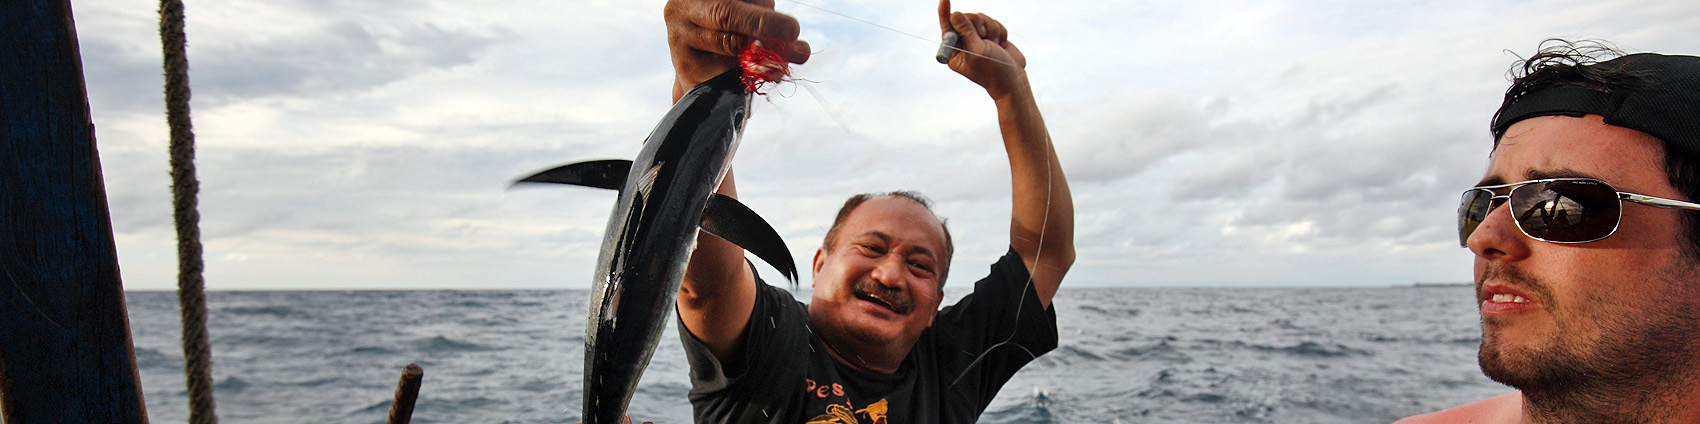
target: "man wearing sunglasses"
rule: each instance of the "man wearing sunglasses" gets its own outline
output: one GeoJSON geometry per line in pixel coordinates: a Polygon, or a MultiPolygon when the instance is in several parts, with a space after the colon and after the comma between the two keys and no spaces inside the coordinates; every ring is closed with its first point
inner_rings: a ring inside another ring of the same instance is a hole
{"type": "Polygon", "coordinates": [[[1700,423],[1700,211],[1700,125],[1700,57],[1639,54],[1621,56],[1602,47],[1564,43],[1552,45],[1523,63],[1492,123],[1495,144],[1484,179],[1463,194],[1459,212],[1460,242],[1476,255],[1474,273],[1483,333],[1478,359],[1485,375],[1520,391],[1401,421],[1411,423],[1700,423]]]}

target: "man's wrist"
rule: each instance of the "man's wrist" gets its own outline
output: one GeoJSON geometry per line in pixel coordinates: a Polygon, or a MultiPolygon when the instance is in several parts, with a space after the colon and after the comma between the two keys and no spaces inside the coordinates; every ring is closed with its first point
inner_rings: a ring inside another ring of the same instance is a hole
{"type": "Polygon", "coordinates": [[[993,99],[995,104],[1000,110],[1014,106],[1020,106],[1024,104],[1030,104],[1034,102],[1033,92],[1027,78],[1022,76],[1003,88],[998,92],[988,89],[988,93],[993,99]]]}
{"type": "Polygon", "coordinates": [[[1025,99],[1031,99],[1033,95],[1032,90],[1026,75],[1022,73],[1005,84],[999,84],[987,87],[987,92],[997,104],[1001,105],[1007,102],[1016,102],[1025,99]]]}

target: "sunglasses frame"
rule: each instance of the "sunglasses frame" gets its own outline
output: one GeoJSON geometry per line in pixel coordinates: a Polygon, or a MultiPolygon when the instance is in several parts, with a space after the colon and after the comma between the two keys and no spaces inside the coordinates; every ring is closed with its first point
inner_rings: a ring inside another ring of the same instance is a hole
{"type": "Polygon", "coordinates": [[[1580,241],[1555,241],[1535,236],[1529,233],[1517,219],[1513,218],[1512,221],[1522,234],[1532,239],[1555,244],[1578,244],[1594,242],[1610,237],[1622,224],[1622,203],[1626,201],[1666,209],[1682,209],[1700,211],[1700,204],[1684,201],[1619,191],[1613,186],[1599,179],[1570,177],[1538,179],[1505,184],[1478,186],[1465,190],[1460,201],[1458,216],[1459,223],[1460,246],[1468,248],[1468,237],[1474,233],[1475,228],[1471,228],[1468,234],[1464,233],[1465,213],[1469,206],[1469,196],[1478,191],[1484,191],[1489,194],[1488,207],[1481,220],[1476,225],[1480,225],[1494,209],[1508,203],[1517,189],[1530,184],[1553,182],[1574,181],[1596,183],[1614,192],[1619,203],[1618,212],[1610,231],[1601,237],[1580,241]],[[1494,192],[1495,189],[1511,189],[1503,195],[1494,192]]]}

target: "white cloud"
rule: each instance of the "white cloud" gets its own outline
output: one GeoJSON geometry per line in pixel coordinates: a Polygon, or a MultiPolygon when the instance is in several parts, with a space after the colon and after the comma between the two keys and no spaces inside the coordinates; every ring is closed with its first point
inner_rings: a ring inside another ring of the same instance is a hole
{"type": "MultiPolygon", "coordinates": [[[[1237,2],[1025,2],[956,1],[958,9],[985,12],[1005,22],[1029,60],[1028,70],[1074,190],[1080,260],[1070,275],[1070,285],[1230,284],[1235,285],[1369,285],[1468,279],[1468,254],[1456,247],[1452,218],[1457,191],[1478,179],[1487,151],[1485,123],[1499,101],[1512,51],[1527,53],[1546,37],[1602,38],[1632,50],[1700,54],[1700,3],[1678,2],[1290,1],[1247,7],[1237,2]]],[[[439,2],[226,1],[187,4],[205,232],[210,288],[379,288],[586,287],[612,194],[580,188],[505,189],[516,176],[572,160],[631,156],[667,106],[671,76],[658,0],[503,4],[439,2]]],[[[757,106],[736,161],[741,194],[784,234],[798,260],[807,260],[842,198],[856,192],[914,188],[933,196],[958,235],[960,276],[976,275],[1007,243],[1008,178],[992,106],[982,90],[932,61],[931,43],[782,1],[778,9],[799,16],[817,55],[757,106]]],[[[175,278],[154,4],[135,0],[94,0],[76,5],[76,20],[125,279],[128,288],[170,288],[175,278]]],[[[813,4],[929,38],[938,32],[933,6],[821,0],[813,4]]]]}

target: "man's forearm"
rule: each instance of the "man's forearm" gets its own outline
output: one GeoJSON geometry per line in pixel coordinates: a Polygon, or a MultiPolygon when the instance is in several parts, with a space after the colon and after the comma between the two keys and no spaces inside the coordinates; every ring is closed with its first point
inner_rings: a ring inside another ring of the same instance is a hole
{"type": "MultiPolygon", "coordinates": [[[[744,327],[752,310],[757,289],[753,273],[744,259],[744,251],[736,245],[699,230],[696,244],[687,265],[676,303],[680,319],[688,331],[706,345],[717,358],[728,359],[739,347],[744,327]]],[[[732,173],[729,169],[716,193],[732,197],[737,196],[732,173]]]]}
{"type": "Polygon", "coordinates": [[[1063,276],[1074,261],[1072,196],[1042,116],[1025,78],[1014,89],[994,99],[998,110],[1000,130],[1010,162],[1012,181],[1011,245],[1022,257],[1033,279],[1033,283],[1042,303],[1048,306],[1063,276]]]}

